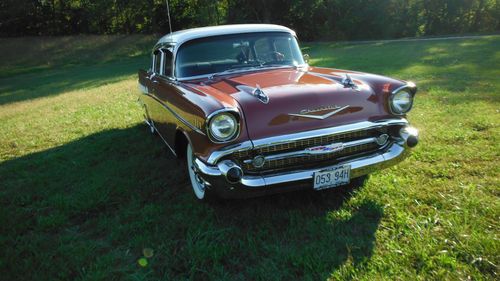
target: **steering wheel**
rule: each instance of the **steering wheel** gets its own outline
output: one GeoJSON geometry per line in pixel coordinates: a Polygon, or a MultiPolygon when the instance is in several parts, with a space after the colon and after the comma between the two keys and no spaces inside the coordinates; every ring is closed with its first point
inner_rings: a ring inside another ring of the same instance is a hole
{"type": "Polygon", "coordinates": [[[270,63],[281,62],[285,60],[285,56],[284,54],[277,51],[273,51],[269,52],[262,54],[262,58],[263,56],[265,58],[263,63],[264,65],[270,63]]]}

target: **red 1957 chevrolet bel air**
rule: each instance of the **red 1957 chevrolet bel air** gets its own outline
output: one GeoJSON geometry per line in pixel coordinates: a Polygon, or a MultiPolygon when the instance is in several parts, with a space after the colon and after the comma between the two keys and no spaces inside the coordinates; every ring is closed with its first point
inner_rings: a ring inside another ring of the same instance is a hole
{"type": "Polygon", "coordinates": [[[144,106],[146,122],[153,133],[158,133],[173,153],[185,161],[193,192],[198,200],[208,200],[220,197],[227,198],[246,197],[306,188],[320,190],[347,184],[353,179],[390,166],[404,159],[410,149],[418,143],[418,131],[410,126],[404,115],[412,108],[416,87],[413,83],[372,74],[336,69],[312,67],[307,64],[307,55],[302,55],[295,32],[283,26],[257,24],[197,28],[170,33],[161,38],[152,50],[152,66],[149,71],[139,70],[140,103],[144,106]]]}

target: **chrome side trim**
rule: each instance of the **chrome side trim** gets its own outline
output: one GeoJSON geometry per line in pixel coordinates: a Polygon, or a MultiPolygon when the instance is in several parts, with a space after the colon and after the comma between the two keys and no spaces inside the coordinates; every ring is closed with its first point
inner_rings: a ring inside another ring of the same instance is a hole
{"type": "Polygon", "coordinates": [[[254,148],[258,148],[297,141],[300,140],[315,137],[319,137],[336,134],[347,133],[355,131],[366,130],[380,128],[393,125],[408,125],[408,121],[403,118],[401,119],[392,119],[376,122],[367,121],[334,127],[327,128],[309,131],[266,138],[261,139],[253,141],[254,148]]]}
{"type": "MultiPolygon", "coordinates": [[[[343,149],[341,150],[337,150],[318,152],[314,152],[310,150],[306,149],[302,150],[283,153],[266,156],[264,157],[266,162],[267,161],[280,160],[288,158],[292,158],[305,156],[316,155],[330,154],[338,152],[346,148],[367,144],[372,143],[377,143],[377,138],[373,137],[342,143],[338,143],[342,145],[343,149]]],[[[243,162],[247,164],[252,162],[252,159],[248,159],[243,162]]],[[[336,143],[332,143],[331,145],[336,143]]]]}
{"type": "Polygon", "coordinates": [[[163,103],[163,102],[153,95],[149,94],[147,94],[148,96],[152,98],[158,102],[165,108],[170,112],[180,121],[194,131],[203,135],[206,135],[203,131],[198,128],[186,120],[172,109],[167,105],[163,103]]]}
{"type": "Polygon", "coordinates": [[[175,156],[177,157],[177,153],[175,151],[168,143],[163,137],[157,128],[155,127],[153,122],[150,123],[149,121],[145,119],[144,122],[149,126],[153,127],[162,140],[167,146],[174,155],[175,156]]]}

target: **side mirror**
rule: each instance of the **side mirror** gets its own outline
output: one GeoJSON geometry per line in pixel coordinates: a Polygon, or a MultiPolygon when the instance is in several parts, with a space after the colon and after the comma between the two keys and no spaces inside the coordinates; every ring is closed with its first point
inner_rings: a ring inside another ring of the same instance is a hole
{"type": "Polygon", "coordinates": [[[309,63],[310,57],[310,55],[309,54],[305,54],[304,53],[303,58],[306,63],[309,63]]]}

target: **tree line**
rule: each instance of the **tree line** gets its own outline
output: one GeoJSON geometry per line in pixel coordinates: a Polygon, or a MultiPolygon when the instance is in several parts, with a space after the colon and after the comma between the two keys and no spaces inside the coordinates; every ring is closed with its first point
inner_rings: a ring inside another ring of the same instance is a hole
{"type": "MultiPolygon", "coordinates": [[[[297,31],[302,40],[342,40],[381,39],[422,36],[500,31],[500,0],[169,0],[172,30],[177,30],[201,26],[240,23],[273,23],[285,25],[297,31]]],[[[166,0],[2,0],[0,4],[0,36],[55,35],[94,34],[169,33],[166,0]]]]}

